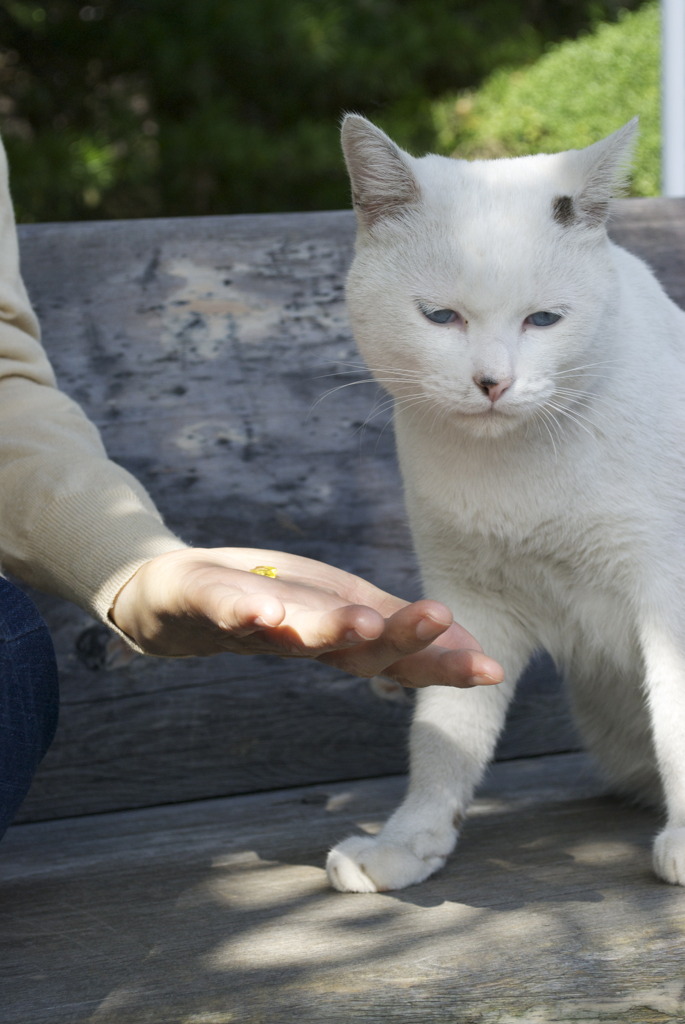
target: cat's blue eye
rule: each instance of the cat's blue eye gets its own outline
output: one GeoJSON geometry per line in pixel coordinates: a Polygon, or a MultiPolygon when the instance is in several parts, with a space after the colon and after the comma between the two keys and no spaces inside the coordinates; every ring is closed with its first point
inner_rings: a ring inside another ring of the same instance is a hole
{"type": "Polygon", "coordinates": [[[461,321],[461,315],[452,309],[433,309],[422,306],[420,308],[424,316],[433,323],[442,325],[461,321]]]}
{"type": "Polygon", "coordinates": [[[538,327],[547,327],[553,325],[561,319],[561,315],[547,311],[539,311],[532,314],[526,318],[525,323],[538,327]]]}

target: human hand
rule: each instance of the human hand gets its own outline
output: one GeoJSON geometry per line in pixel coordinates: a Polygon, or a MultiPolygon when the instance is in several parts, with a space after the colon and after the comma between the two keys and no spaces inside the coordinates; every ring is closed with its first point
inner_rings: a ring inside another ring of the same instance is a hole
{"type": "Polygon", "coordinates": [[[110,615],[112,621],[147,653],[165,656],[198,656],[229,651],[240,654],[266,654],[317,659],[357,676],[385,675],[409,687],[441,685],[464,687],[502,682],[503,672],[498,663],[485,655],[477,641],[453,620],[449,608],[435,601],[425,600],[411,604],[380,590],[361,578],[320,562],[279,551],[244,548],[184,549],[162,554],[145,563],[119,592],[110,615]],[[260,564],[277,566],[278,578],[271,578],[249,571],[260,564]]]}

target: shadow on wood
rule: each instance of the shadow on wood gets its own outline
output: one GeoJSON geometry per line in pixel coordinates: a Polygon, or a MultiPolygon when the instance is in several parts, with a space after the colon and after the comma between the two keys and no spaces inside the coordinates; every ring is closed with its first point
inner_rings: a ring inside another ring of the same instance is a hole
{"type": "Polygon", "coordinates": [[[404,784],[398,779],[378,779],[22,826],[8,833],[0,873],[0,955],[4,965],[3,1024],[197,1024],[401,1022],[500,1024],[587,1021],[593,1024],[650,1024],[683,1021],[685,891],[658,883],[650,873],[649,838],[656,825],[653,815],[609,800],[583,755],[557,755],[496,765],[474,806],[457,851],[444,870],[419,887],[389,894],[343,895],[329,890],[323,868],[324,850],[353,827],[373,831],[396,804],[404,784]]]}

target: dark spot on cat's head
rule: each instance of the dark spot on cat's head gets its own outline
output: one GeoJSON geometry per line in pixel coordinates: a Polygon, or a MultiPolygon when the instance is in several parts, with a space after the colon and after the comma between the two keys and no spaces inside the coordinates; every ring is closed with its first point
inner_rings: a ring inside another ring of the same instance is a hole
{"type": "Polygon", "coordinates": [[[601,225],[607,219],[609,212],[609,201],[595,201],[593,202],[584,202],[582,205],[582,211],[588,223],[592,226],[601,225]]]}
{"type": "Polygon", "coordinates": [[[563,226],[567,226],[574,222],[576,217],[572,196],[557,196],[553,202],[553,216],[555,221],[563,226]]]}

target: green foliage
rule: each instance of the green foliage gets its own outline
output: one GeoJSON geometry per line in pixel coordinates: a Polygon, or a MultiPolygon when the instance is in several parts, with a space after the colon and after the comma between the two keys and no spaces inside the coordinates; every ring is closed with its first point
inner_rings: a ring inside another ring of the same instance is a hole
{"type": "Polygon", "coordinates": [[[653,0],[637,11],[623,14],[617,23],[600,25],[593,34],[554,46],[542,59],[526,69],[496,71],[479,90],[434,103],[433,112],[439,151],[469,158],[513,156],[583,147],[605,136],[638,114],[640,118],[640,134],[630,192],[641,197],[660,193],[660,20],[658,2],[653,0]]]}
{"type": "Polygon", "coordinates": [[[422,150],[435,146],[434,101],[475,85],[500,66],[530,63],[540,56],[551,41],[571,37],[640,4],[640,0],[287,0],[91,0],[5,0],[0,9],[0,125],[10,157],[14,198],[20,219],[37,220],[186,215],[343,207],[348,204],[348,188],[338,144],[338,121],[343,110],[363,111],[387,128],[403,145],[422,150]]]}

